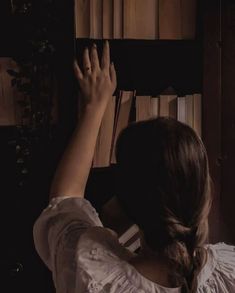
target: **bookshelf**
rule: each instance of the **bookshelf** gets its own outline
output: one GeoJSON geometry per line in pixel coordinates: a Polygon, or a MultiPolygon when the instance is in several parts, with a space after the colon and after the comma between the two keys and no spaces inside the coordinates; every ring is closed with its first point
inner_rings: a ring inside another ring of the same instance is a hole
{"type": "MultiPolygon", "coordinates": [[[[197,23],[197,32],[195,40],[175,40],[171,41],[155,40],[111,40],[112,55],[118,71],[118,88],[136,89],[140,95],[156,94],[161,92],[171,82],[179,93],[186,94],[196,90],[203,93],[203,103],[202,136],[208,152],[211,174],[214,184],[213,194],[215,203],[211,215],[211,242],[228,241],[235,244],[234,192],[235,188],[234,172],[235,161],[234,114],[235,105],[234,92],[235,60],[234,56],[235,48],[235,3],[231,0],[199,0],[199,13],[197,23]],[[158,82],[151,78],[145,79],[146,72],[150,74],[149,67],[140,56],[143,50],[147,55],[148,63],[161,70],[162,74],[156,70],[158,82]],[[139,74],[134,64],[135,58],[139,58],[143,74],[139,74]],[[159,58],[168,52],[168,60],[159,58]],[[186,72],[193,67],[192,78],[186,72]],[[228,228],[223,230],[222,221],[228,228]],[[156,56],[152,61],[150,53],[156,56]],[[127,49],[128,56],[124,55],[127,49]],[[121,61],[125,59],[127,63],[121,61]]],[[[0,127],[2,163],[1,170],[4,186],[8,192],[3,196],[3,205],[12,207],[13,211],[12,224],[5,229],[6,235],[11,234],[5,244],[5,254],[1,270],[3,274],[6,285],[18,290],[22,288],[29,288],[28,276],[40,285],[35,292],[53,292],[51,277],[33,251],[31,240],[31,231],[25,221],[18,221],[22,214],[29,218],[30,226],[39,210],[46,203],[47,195],[41,192],[47,190],[48,182],[43,182],[40,189],[32,200],[28,202],[33,190],[35,191],[35,181],[30,182],[25,190],[18,191],[12,184],[12,179],[15,175],[15,149],[7,142],[14,141],[17,135],[17,130],[14,126],[8,127],[0,127]],[[24,265],[23,273],[16,278],[10,274],[19,261],[24,265]],[[7,230],[12,225],[20,234],[16,242],[16,235],[7,230]],[[36,261],[32,271],[32,259],[36,261]]],[[[50,150],[46,149],[38,160],[42,159],[43,164],[32,166],[32,170],[37,169],[36,173],[45,177],[48,172],[47,165],[51,165],[52,155],[55,151],[61,154],[76,122],[76,86],[71,68],[74,55],[74,34],[73,9],[74,1],[58,0],[55,5],[56,12],[59,18],[54,37],[57,48],[57,63],[55,67],[59,83],[59,123],[57,127],[57,138],[50,150]]],[[[100,168],[92,169],[88,181],[86,192],[86,196],[100,212],[102,205],[113,195],[115,165],[106,168],[100,168]]],[[[11,56],[18,54],[26,54],[25,48],[20,35],[14,26],[9,9],[10,1],[1,1],[1,30],[2,42],[0,53],[2,57],[11,56]],[[11,32],[7,33],[6,26],[10,28],[11,32]]],[[[76,42],[78,54],[86,44],[90,44],[92,40],[79,38],[76,42]]],[[[9,216],[9,210],[5,209],[2,215],[2,224],[9,216]]],[[[103,40],[97,40],[99,49],[103,40]]]]}
{"type": "MultiPolygon", "coordinates": [[[[110,40],[111,58],[115,65],[117,73],[118,83],[117,90],[136,90],[138,95],[158,95],[169,86],[172,86],[178,93],[183,95],[192,92],[202,91],[203,53],[202,41],[198,40],[167,41],[159,40],[125,40],[110,40]]],[[[81,39],[76,39],[76,55],[80,56],[86,46],[90,47],[94,41],[97,45],[100,54],[103,40],[81,39]]]]}
{"type": "MultiPolygon", "coordinates": [[[[235,159],[234,154],[235,143],[233,135],[226,129],[234,126],[233,114],[234,104],[233,94],[234,90],[232,79],[235,67],[234,60],[231,56],[234,49],[234,26],[235,13],[233,1],[209,0],[205,1],[197,0],[198,10],[196,22],[196,36],[194,40],[132,40],[128,39],[110,40],[112,58],[116,66],[118,77],[118,89],[136,90],[138,95],[157,95],[169,85],[175,88],[177,93],[184,95],[194,92],[202,93],[202,139],[207,149],[213,186],[213,197],[214,201],[210,216],[210,241],[215,242],[221,239],[235,241],[235,234],[231,235],[232,225],[235,221],[232,216],[231,205],[234,201],[231,192],[234,188],[231,177],[234,172],[235,159]],[[228,215],[226,209],[231,210],[228,215]],[[226,92],[226,97],[222,94],[226,92]]],[[[100,51],[102,40],[98,39],[94,40],[80,38],[76,40],[76,52],[78,56],[85,46],[90,46],[95,40],[100,51]]],[[[91,178],[102,176],[102,172],[107,173],[109,168],[92,169],[91,178]]],[[[94,189],[92,178],[87,188],[88,192],[94,189]]],[[[112,180],[111,182],[108,188],[112,191],[112,180]]]]}
{"type": "MultiPolygon", "coordinates": [[[[136,90],[136,96],[159,96],[167,87],[173,87],[178,96],[183,96],[194,93],[203,93],[203,54],[204,54],[202,29],[203,31],[202,18],[201,1],[197,1],[199,7],[196,22],[197,26],[195,38],[191,40],[187,39],[177,40],[163,40],[158,38],[154,40],[138,39],[109,39],[111,51],[111,59],[114,63],[116,68],[118,80],[117,90],[114,94],[116,96],[119,90],[132,91],[136,90]]],[[[115,193],[115,184],[114,180],[115,170],[115,163],[109,167],[97,168],[92,168],[86,189],[86,195],[96,207],[99,213],[102,209],[102,204],[108,201],[115,193]]],[[[84,38],[75,38],[74,49],[75,47],[75,54],[81,62],[81,56],[85,47],[89,47],[95,42],[98,48],[98,53],[101,54],[103,40],[99,38],[94,39],[84,38]]]]}

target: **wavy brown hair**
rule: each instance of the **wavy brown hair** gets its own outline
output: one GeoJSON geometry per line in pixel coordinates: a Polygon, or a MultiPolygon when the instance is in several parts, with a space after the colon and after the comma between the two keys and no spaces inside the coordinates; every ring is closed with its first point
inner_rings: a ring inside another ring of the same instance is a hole
{"type": "Polygon", "coordinates": [[[197,276],[206,259],[206,253],[203,247],[208,238],[208,216],[211,204],[210,181],[207,153],[201,140],[192,128],[174,119],[160,117],[155,119],[130,124],[127,128],[122,131],[118,139],[116,147],[117,170],[117,196],[126,213],[137,223],[143,232],[146,243],[153,250],[166,258],[173,269],[170,277],[172,284],[182,286],[182,292],[197,292],[197,276]]]}

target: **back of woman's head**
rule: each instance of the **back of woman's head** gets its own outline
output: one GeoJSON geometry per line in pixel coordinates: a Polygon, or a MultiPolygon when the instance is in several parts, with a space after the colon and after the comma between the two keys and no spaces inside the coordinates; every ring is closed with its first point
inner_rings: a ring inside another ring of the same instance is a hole
{"type": "Polygon", "coordinates": [[[165,257],[174,268],[172,276],[172,283],[184,284],[184,288],[190,287],[193,293],[196,287],[196,275],[205,258],[205,254],[202,247],[208,237],[208,224],[207,220],[211,202],[208,163],[206,151],[202,142],[192,128],[173,119],[167,118],[157,118],[151,120],[130,124],[119,136],[116,148],[117,170],[117,195],[123,207],[127,213],[139,226],[143,231],[147,245],[154,251],[165,257]]]}

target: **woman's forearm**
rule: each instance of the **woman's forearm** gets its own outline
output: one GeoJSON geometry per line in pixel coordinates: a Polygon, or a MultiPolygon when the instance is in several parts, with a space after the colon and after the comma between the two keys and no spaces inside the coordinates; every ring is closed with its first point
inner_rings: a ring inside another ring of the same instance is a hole
{"type": "Polygon", "coordinates": [[[50,193],[52,197],[65,195],[83,197],[84,195],[85,188],[88,177],[92,163],[95,147],[100,125],[102,120],[104,109],[90,108],[87,107],[84,111],[83,116],[75,130],[58,167],[53,180],[50,193]]]}

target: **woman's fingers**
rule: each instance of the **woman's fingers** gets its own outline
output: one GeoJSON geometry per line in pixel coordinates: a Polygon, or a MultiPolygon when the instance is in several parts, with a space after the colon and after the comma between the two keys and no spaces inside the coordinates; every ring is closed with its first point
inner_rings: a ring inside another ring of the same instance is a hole
{"type": "Polygon", "coordinates": [[[107,41],[105,41],[105,43],[103,47],[103,51],[101,63],[101,67],[102,69],[106,69],[107,71],[109,70],[110,62],[110,51],[109,42],[107,41]]]}
{"type": "Polygon", "coordinates": [[[97,48],[96,44],[93,44],[90,55],[91,65],[91,67],[92,71],[96,72],[100,70],[99,58],[98,57],[97,48]]]}
{"type": "Polygon", "coordinates": [[[88,48],[87,47],[84,51],[83,58],[83,69],[85,76],[87,73],[91,73],[91,62],[90,60],[88,48]]]}
{"type": "Polygon", "coordinates": [[[79,80],[83,79],[83,74],[76,60],[74,62],[74,71],[77,78],[79,80]]]}

